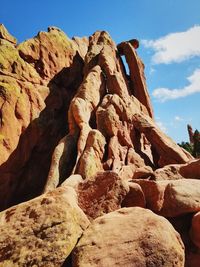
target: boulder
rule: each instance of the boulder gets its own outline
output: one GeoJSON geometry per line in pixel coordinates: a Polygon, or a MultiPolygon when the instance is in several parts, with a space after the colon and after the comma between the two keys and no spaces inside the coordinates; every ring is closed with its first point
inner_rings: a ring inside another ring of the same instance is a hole
{"type": "Polygon", "coordinates": [[[105,215],[94,220],[84,233],[73,252],[73,267],[118,266],[145,266],[160,266],[173,267],[177,266],[184,267],[184,246],[179,235],[165,218],[161,217],[146,209],[137,207],[133,208],[123,208],[105,215]]]}
{"type": "Polygon", "coordinates": [[[183,177],[188,178],[196,179],[200,179],[200,159],[194,161],[192,161],[187,164],[186,164],[182,166],[180,166],[180,173],[183,177]]]}
{"type": "Polygon", "coordinates": [[[162,209],[164,201],[164,195],[165,189],[168,183],[169,182],[164,181],[156,182],[151,180],[141,179],[137,179],[133,181],[138,184],[141,188],[144,194],[146,205],[147,208],[150,209],[155,212],[159,212],[162,209]]]}
{"type": "Polygon", "coordinates": [[[0,265],[12,267],[17,266],[61,266],[72,250],[75,246],[77,241],[82,234],[84,229],[90,224],[86,216],[77,204],[76,193],[71,187],[66,187],[64,188],[60,188],[29,201],[10,208],[0,213],[0,265]]]}
{"type": "Polygon", "coordinates": [[[168,180],[158,181],[153,181],[145,180],[139,179],[141,180],[134,180],[134,182],[138,183],[141,187],[144,193],[145,198],[147,207],[157,213],[163,216],[168,217],[175,217],[189,213],[200,211],[200,181],[193,179],[168,180]]]}
{"type": "Polygon", "coordinates": [[[142,190],[142,189],[139,184],[131,182],[128,182],[129,190],[129,191],[123,200],[121,206],[124,207],[140,207],[145,208],[146,206],[146,202],[144,194],[142,190]]]}
{"type": "Polygon", "coordinates": [[[173,217],[184,214],[189,213],[200,211],[200,182],[199,180],[191,179],[182,179],[180,180],[170,181],[166,187],[165,189],[163,206],[160,212],[163,216],[169,217],[173,217]]]}
{"type": "Polygon", "coordinates": [[[133,175],[132,179],[151,179],[149,178],[154,177],[152,168],[149,166],[142,166],[144,167],[136,168],[136,169],[133,175]]]}
{"type": "Polygon", "coordinates": [[[100,172],[95,175],[92,179],[86,180],[82,183],[79,184],[78,189],[78,199],[79,205],[85,213],[90,219],[94,219],[104,214],[121,208],[121,204],[123,200],[129,191],[129,188],[127,184],[123,182],[120,178],[116,173],[111,171],[105,172],[100,172]]]}
{"type": "Polygon", "coordinates": [[[184,178],[180,173],[181,166],[185,165],[183,164],[170,164],[172,165],[167,165],[162,168],[159,168],[155,170],[153,176],[154,176],[154,180],[158,181],[163,180],[176,180],[184,178]]]}

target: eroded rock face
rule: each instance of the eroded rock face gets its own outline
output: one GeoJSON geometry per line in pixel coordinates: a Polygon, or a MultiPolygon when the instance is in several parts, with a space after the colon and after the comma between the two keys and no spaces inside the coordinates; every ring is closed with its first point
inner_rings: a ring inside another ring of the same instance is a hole
{"type": "Polygon", "coordinates": [[[147,89],[146,81],[144,73],[144,65],[140,58],[138,56],[133,46],[130,42],[123,42],[118,45],[118,49],[120,53],[120,54],[125,55],[127,63],[128,63],[130,71],[131,87],[132,92],[134,92],[134,94],[139,101],[147,108],[149,116],[153,118],[153,110],[152,108],[150,98],[147,89]]]}
{"type": "Polygon", "coordinates": [[[79,205],[88,216],[89,218],[94,219],[106,213],[119,209],[123,200],[129,191],[129,186],[121,180],[117,174],[113,172],[108,171],[106,172],[99,173],[90,180],[86,180],[82,183],[79,184],[78,191],[78,195],[79,205]]]}
{"type": "Polygon", "coordinates": [[[52,153],[56,145],[65,134],[68,129],[66,117],[70,102],[74,95],[82,80],[83,60],[79,54],[78,49],[78,44],[71,40],[61,31],[55,28],[49,28],[48,32],[39,33],[35,38],[26,41],[16,46],[13,45],[13,40],[2,25],[0,31],[0,137],[0,172],[1,180],[0,193],[2,197],[0,209],[4,209],[9,206],[33,197],[41,193],[44,187],[49,169],[52,153]]]}
{"type": "Polygon", "coordinates": [[[133,181],[137,183],[141,186],[146,200],[147,208],[148,208],[166,217],[177,217],[177,216],[189,213],[196,212],[200,210],[200,181],[193,179],[182,179],[178,180],[167,180],[159,181],[137,180],[133,181]]]}
{"type": "Polygon", "coordinates": [[[85,232],[77,245],[73,253],[73,266],[81,267],[84,266],[90,267],[101,266],[156,266],[177,266],[184,267],[184,247],[179,235],[167,220],[162,217],[156,215],[150,211],[140,208],[124,208],[95,219],[93,222],[85,232]]]}
{"type": "Polygon", "coordinates": [[[192,161],[188,164],[183,165],[185,166],[180,166],[180,173],[183,177],[187,178],[200,179],[200,160],[194,160],[196,161],[192,161]]]}
{"type": "Polygon", "coordinates": [[[0,38],[14,44],[18,43],[17,42],[16,38],[11,35],[7,30],[3,24],[0,24],[0,38]]]}
{"type": "Polygon", "coordinates": [[[172,179],[173,180],[185,178],[180,174],[180,170],[181,166],[180,164],[170,164],[172,165],[167,165],[162,168],[156,169],[154,173],[154,178],[156,181],[163,180],[168,180],[172,179]]]}
{"type": "Polygon", "coordinates": [[[76,195],[75,191],[70,187],[59,188],[52,192],[41,196],[37,198],[6,210],[0,213],[0,265],[3,266],[53,266],[61,266],[76,244],[77,240],[81,236],[84,229],[88,226],[89,222],[86,216],[77,204],[76,195]]]}
{"type": "MultiPolygon", "coordinates": [[[[106,31],[98,31],[89,37],[69,39],[59,28],[49,27],[47,32],[39,32],[37,36],[20,44],[16,44],[16,39],[10,35],[4,26],[0,24],[0,203],[0,211],[27,200],[34,199],[3,212],[0,221],[0,228],[2,232],[0,239],[0,259],[6,267],[20,261],[41,266],[61,266],[64,261],[66,266],[84,266],[80,257],[82,247],[78,245],[74,262],[70,264],[70,258],[65,259],[73,248],[88,222],[87,218],[98,223],[98,217],[107,213],[115,232],[110,231],[108,235],[113,242],[119,238],[119,242],[111,244],[115,256],[112,260],[106,253],[110,251],[110,247],[103,247],[105,251],[100,254],[90,255],[88,266],[95,266],[103,262],[103,266],[124,265],[134,262],[135,266],[174,266],[183,266],[184,262],[182,249],[174,231],[169,224],[165,225],[165,220],[150,212],[149,210],[166,217],[170,217],[170,221],[181,220],[181,225],[185,224],[184,217],[200,210],[199,180],[200,176],[199,160],[194,160],[192,156],[180,147],[160,130],[154,121],[153,110],[147,88],[144,71],[144,65],[138,55],[132,41],[122,42],[117,46],[106,31]],[[144,236],[140,237],[140,231],[136,231],[130,218],[144,231],[144,236]],[[146,209],[124,209],[119,212],[111,213],[122,207],[141,207],[146,209]],[[118,263],[117,247],[121,244],[123,249],[118,263]],[[129,76],[123,63],[122,54],[127,59],[129,76]],[[133,239],[126,239],[134,233],[138,236],[137,245],[133,239]],[[75,191],[78,196],[79,208],[74,197],[75,191]],[[44,198],[52,201],[41,205],[44,198]],[[160,229],[161,225],[167,229],[163,234],[160,229]],[[72,208],[77,212],[75,216],[71,216],[72,208]],[[122,228],[121,220],[125,223],[128,227],[122,228]],[[125,230],[125,242],[119,243],[124,240],[122,234],[125,230]],[[133,242],[136,249],[129,249],[133,242]],[[150,238],[145,229],[150,229],[150,238]],[[40,198],[32,199],[44,193],[40,198]],[[5,227],[6,213],[8,221],[5,227]],[[21,233],[17,238],[18,228],[21,233]],[[156,233],[157,220],[159,221],[156,233]],[[61,237],[60,232],[65,233],[61,237]]],[[[199,257],[198,250],[188,249],[190,243],[197,247],[193,232],[198,238],[198,229],[191,222],[184,228],[189,241],[182,237],[186,245],[186,266],[190,267],[199,257]],[[189,238],[189,228],[193,229],[189,238]]],[[[112,228],[106,219],[105,231],[112,228]]],[[[92,243],[96,250],[96,245],[92,243]]]]}
{"type": "Polygon", "coordinates": [[[36,196],[43,192],[53,190],[72,174],[79,174],[85,179],[92,177],[99,171],[110,170],[114,171],[125,179],[150,177],[154,168],[172,163],[186,163],[191,157],[187,155],[156,127],[153,120],[153,111],[148,94],[144,74],[144,66],[131,44],[126,42],[117,47],[107,32],[103,31],[98,31],[88,38],[75,38],[71,40],[59,29],[55,27],[49,27],[47,32],[41,32],[35,37],[14,47],[13,40],[3,26],[1,26],[0,65],[0,96],[1,114],[0,144],[1,150],[0,160],[1,184],[0,191],[3,197],[1,209],[36,196]],[[120,54],[123,53],[127,58],[131,76],[127,76],[120,54]]]}

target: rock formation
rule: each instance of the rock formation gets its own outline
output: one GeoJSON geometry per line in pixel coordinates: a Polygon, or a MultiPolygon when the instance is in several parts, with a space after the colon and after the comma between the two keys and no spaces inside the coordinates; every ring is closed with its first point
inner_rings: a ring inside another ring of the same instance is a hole
{"type": "Polygon", "coordinates": [[[144,64],[137,54],[133,39],[116,45],[107,32],[98,31],[88,38],[75,37],[70,39],[57,27],[49,27],[47,32],[39,32],[37,36],[20,44],[9,33],[4,26],[0,24],[0,211],[0,266],[59,266],[83,267],[90,266],[162,266],[199,267],[200,254],[199,250],[200,238],[199,220],[200,204],[200,163],[162,132],[154,121],[153,110],[147,88],[144,71],[144,64]],[[128,74],[122,59],[124,55],[127,62],[128,74]]]}
{"type": "Polygon", "coordinates": [[[194,135],[193,131],[192,126],[188,124],[187,127],[189,138],[190,144],[193,144],[194,142],[193,135],[194,135]]]}

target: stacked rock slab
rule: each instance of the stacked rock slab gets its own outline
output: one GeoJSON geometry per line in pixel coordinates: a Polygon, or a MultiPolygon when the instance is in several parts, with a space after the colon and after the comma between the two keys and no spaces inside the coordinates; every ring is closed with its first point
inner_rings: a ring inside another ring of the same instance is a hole
{"type": "Polygon", "coordinates": [[[162,132],[154,121],[153,110],[147,88],[143,63],[131,42],[125,41],[116,46],[107,32],[99,30],[89,37],[69,39],[61,30],[55,27],[50,27],[47,32],[39,32],[37,36],[20,44],[8,32],[4,26],[0,24],[0,206],[0,266],[70,266],[75,267],[86,266],[177,266],[200,267],[197,263],[200,256],[199,250],[200,174],[200,163],[162,132]],[[123,55],[127,62],[127,72],[123,62],[123,55]]]}

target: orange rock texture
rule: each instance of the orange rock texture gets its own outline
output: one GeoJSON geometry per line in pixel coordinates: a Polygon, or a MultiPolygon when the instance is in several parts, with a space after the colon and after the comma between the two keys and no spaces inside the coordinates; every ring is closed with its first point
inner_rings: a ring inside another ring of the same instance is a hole
{"type": "Polygon", "coordinates": [[[132,41],[126,41],[116,45],[107,32],[99,31],[88,37],[70,39],[57,27],[49,27],[47,32],[39,32],[37,36],[18,44],[16,40],[1,23],[0,28],[0,217],[0,266],[51,266],[92,267],[133,266],[200,267],[200,261],[200,167],[199,160],[196,160],[159,129],[154,120],[153,109],[147,88],[143,64],[132,41]],[[125,68],[124,57],[127,63],[125,68]]]}

